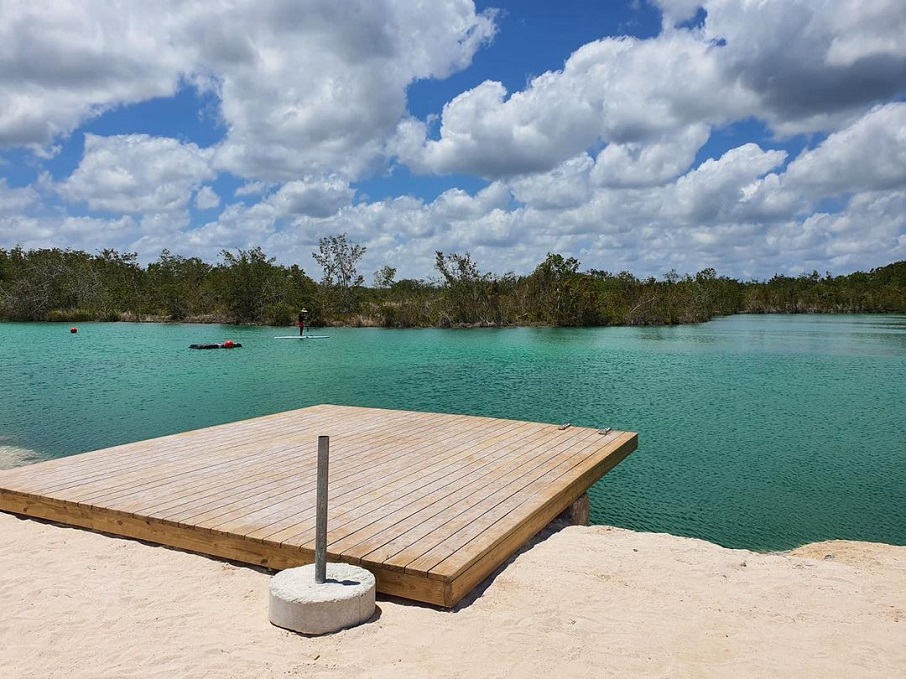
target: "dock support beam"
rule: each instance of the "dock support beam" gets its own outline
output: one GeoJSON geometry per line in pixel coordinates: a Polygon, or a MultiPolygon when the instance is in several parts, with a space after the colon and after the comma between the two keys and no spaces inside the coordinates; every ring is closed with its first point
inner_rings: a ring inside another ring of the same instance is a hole
{"type": "Polygon", "coordinates": [[[590,507],[588,494],[586,493],[581,496],[564,512],[567,520],[571,525],[589,526],[589,517],[590,507]]]}

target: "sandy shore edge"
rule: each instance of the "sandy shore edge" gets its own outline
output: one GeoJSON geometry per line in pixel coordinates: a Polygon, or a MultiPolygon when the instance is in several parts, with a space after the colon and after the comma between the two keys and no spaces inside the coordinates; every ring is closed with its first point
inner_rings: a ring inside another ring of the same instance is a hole
{"type": "Polygon", "coordinates": [[[325,637],[308,638],[273,627],[266,618],[269,573],[192,554],[0,513],[0,677],[539,677],[551,677],[898,676],[906,667],[906,547],[841,541],[810,544],[787,553],[767,554],[727,549],[699,540],[598,526],[549,529],[454,611],[444,611],[379,596],[377,616],[365,625],[325,637]]]}

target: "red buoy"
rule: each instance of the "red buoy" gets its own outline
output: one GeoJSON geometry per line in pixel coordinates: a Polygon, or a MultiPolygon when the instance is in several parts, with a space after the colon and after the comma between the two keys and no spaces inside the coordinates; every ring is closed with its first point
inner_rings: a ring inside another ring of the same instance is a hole
{"type": "Polygon", "coordinates": [[[71,327],[70,329],[70,333],[74,334],[78,331],[76,327],[71,327]]]}
{"type": "Polygon", "coordinates": [[[234,347],[234,343],[232,340],[228,339],[221,345],[225,348],[232,348],[234,347]]]}

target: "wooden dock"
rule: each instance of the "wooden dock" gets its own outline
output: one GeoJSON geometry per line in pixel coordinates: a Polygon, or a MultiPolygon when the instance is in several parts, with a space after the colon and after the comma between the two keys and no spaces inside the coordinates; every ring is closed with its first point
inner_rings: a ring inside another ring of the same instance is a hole
{"type": "Polygon", "coordinates": [[[637,434],[479,417],[322,405],[114,447],[0,472],[0,511],[30,516],[280,570],[314,562],[317,436],[330,436],[328,561],[344,561],[365,567],[375,575],[379,592],[450,608],[637,447],[637,434]]]}

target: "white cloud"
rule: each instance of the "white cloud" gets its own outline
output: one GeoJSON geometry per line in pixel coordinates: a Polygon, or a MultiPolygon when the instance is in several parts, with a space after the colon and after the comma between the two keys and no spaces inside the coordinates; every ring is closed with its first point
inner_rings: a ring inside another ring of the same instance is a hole
{"type": "Polygon", "coordinates": [[[877,0],[873,2],[791,0],[760,2],[749,0],[704,0],[707,17],[703,29],[673,29],[673,23],[690,18],[699,2],[665,0],[659,3],[667,13],[663,33],[655,39],[609,38],[585,44],[566,61],[562,70],[549,72],[533,79],[523,91],[508,93],[500,82],[487,81],[461,94],[444,106],[437,138],[432,138],[428,125],[412,120],[402,121],[392,150],[406,163],[422,173],[476,173],[489,178],[549,171],[564,161],[605,142],[617,144],[610,153],[618,154],[621,146],[639,155],[651,141],[689,134],[687,128],[718,125],[752,116],[765,120],[780,134],[836,129],[877,103],[906,90],[906,4],[896,0],[877,0]]]}
{"type": "Polygon", "coordinates": [[[176,253],[189,252],[215,262],[221,250],[245,249],[259,245],[268,253],[279,257],[281,262],[295,262],[307,267],[312,249],[317,249],[317,238],[345,231],[363,236],[362,229],[347,226],[347,219],[356,220],[354,209],[351,217],[345,213],[354,192],[340,178],[332,177],[326,179],[288,182],[252,205],[236,203],[225,206],[215,219],[201,226],[190,229],[166,213],[159,214],[151,224],[143,224],[142,228],[152,234],[143,241],[144,248],[154,253],[165,247],[176,253]]]}
{"type": "Polygon", "coordinates": [[[782,164],[787,157],[784,151],[764,151],[754,144],[749,143],[729,151],[718,160],[710,159],[705,161],[697,168],[677,180],[676,184],[668,189],[662,201],[662,213],[665,218],[697,224],[733,221],[737,221],[739,212],[744,213],[746,218],[763,216],[748,214],[748,200],[752,194],[752,185],[761,177],[782,164]]]}
{"type": "Polygon", "coordinates": [[[595,167],[595,161],[587,154],[583,153],[567,160],[548,173],[527,175],[509,180],[508,184],[517,200],[521,203],[539,210],[562,210],[582,205],[588,202],[593,193],[591,176],[595,167]]]}
{"type": "Polygon", "coordinates": [[[669,30],[678,24],[689,20],[693,18],[700,7],[704,4],[704,0],[653,0],[653,3],[660,8],[663,14],[662,26],[664,30],[669,30]]]}
{"type": "Polygon", "coordinates": [[[877,264],[906,259],[906,241],[903,216],[906,212],[906,192],[899,191],[887,195],[861,194],[854,196],[844,211],[835,214],[815,213],[800,222],[772,230],[767,237],[767,243],[777,254],[776,259],[779,272],[793,274],[813,270],[839,272],[846,272],[859,269],[866,270],[877,264]],[[794,267],[788,263],[791,259],[797,263],[794,267]]]}
{"type": "Polygon", "coordinates": [[[418,119],[407,114],[407,88],[420,78],[442,78],[465,68],[496,31],[493,14],[480,15],[468,0],[422,3],[386,0],[231,2],[165,1],[143,5],[41,0],[0,6],[0,145],[30,146],[38,180],[30,187],[14,188],[0,178],[0,243],[37,247],[117,248],[153,257],[162,249],[215,262],[220,250],[254,247],[311,271],[318,237],[341,233],[369,248],[361,268],[366,274],[390,263],[401,277],[432,277],[435,251],[470,253],[485,271],[529,273],[550,251],[577,256],[583,266],[648,275],[710,267],[733,276],[766,276],[809,269],[847,271],[906,257],[906,103],[895,103],[906,91],[906,5],[900,0],[703,0],[707,18],[701,27],[678,26],[696,15],[696,0],[656,0],[665,13],[661,34],[652,39],[603,38],[581,46],[557,68],[532,78],[522,90],[508,92],[494,75],[451,98],[437,115],[418,119]],[[174,93],[181,85],[203,88],[217,104],[222,139],[208,147],[142,134],[112,136],[86,135],[84,155],[72,175],[53,181],[45,171],[78,144],[62,142],[80,124],[113,108],[174,93]],[[391,159],[408,172],[476,174],[491,180],[480,192],[450,187],[431,201],[407,196],[370,202],[351,187],[383,169],[391,159]],[[813,146],[791,161],[772,139],[730,142],[754,120],[777,136],[815,132],[813,146]],[[720,153],[703,162],[712,133],[720,128],[720,153]],[[200,210],[219,210],[204,224],[190,222],[192,204],[200,210]]]}
{"type": "Polygon", "coordinates": [[[706,0],[703,4],[708,13],[703,34],[705,40],[726,40],[726,47],[721,50],[721,68],[728,78],[734,78],[760,99],[760,105],[751,112],[764,117],[781,135],[833,129],[853,116],[903,91],[906,86],[906,11],[906,4],[898,0],[825,0],[819,3],[808,0],[774,0],[767,2],[731,0],[706,0]]]}
{"type": "Polygon", "coordinates": [[[852,0],[842,6],[841,11],[825,13],[824,20],[831,25],[834,36],[827,53],[827,62],[834,66],[846,66],[854,64],[862,60],[877,57],[906,57],[906,43],[903,39],[903,28],[906,23],[906,5],[899,0],[852,0]]]}
{"type": "Polygon", "coordinates": [[[126,7],[115,6],[100,0],[39,0],[35,2],[7,2],[0,5],[0,99],[0,147],[14,145],[48,146],[56,137],[67,135],[81,123],[112,107],[173,94],[188,57],[186,49],[165,39],[181,19],[180,2],[134,3],[126,7]]]}
{"type": "Polygon", "coordinates": [[[22,212],[36,203],[39,198],[37,191],[32,187],[14,188],[10,188],[5,178],[0,177],[0,215],[9,214],[17,214],[22,212]]]}
{"type": "Polygon", "coordinates": [[[275,213],[281,217],[289,217],[303,215],[318,218],[328,217],[350,203],[354,193],[347,183],[337,177],[331,177],[320,181],[295,181],[286,183],[263,203],[273,209],[275,213]]]}
{"type": "Polygon", "coordinates": [[[906,182],[906,103],[894,103],[875,108],[850,126],[831,135],[816,148],[802,153],[789,167],[785,176],[787,183],[811,195],[824,196],[861,191],[884,190],[902,187],[906,182]]]}
{"type": "Polygon", "coordinates": [[[476,15],[472,3],[459,0],[433,4],[430,13],[405,1],[371,0],[343,3],[325,0],[303,4],[286,1],[265,5],[248,2],[210,22],[206,15],[187,28],[187,39],[201,43],[205,67],[215,73],[229,134],[216,155],[219,166],[242,176],[280,182],[329,170],[348,178],[356,178],[380,159],[386,137],[393,132],[406,107],[406,88],[415,78],[442,77],[469,64],[477,48],[493,35],[494,25],[489,15],[476,15]],[[249,48],[237,56],[223,45],[243,44],[249,48]]]}
{"type": "MultiPolygon", "coordinates": [[[[404,257],[392,262],[404,277],[431,270],[433,250],[471,252],[479,264],[500,273],[510,269],[526,274],[550,251],[576,255],[585,268],[632,271],[639,275],[659,275],[671,269],[693,273],[709,266],[738,277],[769,277],[775,273],[797,274],[812,268],[841,272],[870,268],[906,255],[906,212],[902,211],[903,163],[897,162],[904,149],[899,105],[890,105],[874,110],[852,128],[830,136],[825,143],[787,166],[787,153],[746,143],[686,171],[674,180],[670,175],[691,163],[704,133],[688,127],[688,137],[665,138],[661,147],[640,145],[634,157],[628,145],[615,145],[626,160],[623,174],[604,148],[595,163],[587,154],[579,154],[546,173],[535,173],[492,184],[495,200],[486,203],[461,191],[449,191],[427,205],[408,199],[403,206],[391,200],[343,213],[332,225],[337,232],[371,214],[359,235],[367,244],[369,235],[380,233],[379,243],[408,240],[404,257]],[[838,214],[809,216],[815,205],[835,192],[837,175],[846,163],[863,176],[861,181],[843,174],[840,182],[875,191],[855,195],[838,214]],[[867,163],[876,155],[877,168],[864,170],[855,153],[867,163]],[[506,187],[522,207],[507,208],[506,187]],[[827,174],[810,170],[823,168],[831,151],[840,159],[826,164],[827,174]],[[849,155],[840,154],[845,141],[849,155]],[[901,190],[889,192],[892,183],[901,190]]],[[[395,250],[382,245],[381,253],[396,258],[395,250]]]]}
{"type": "Polygon", "coordinates": [[[0,232],[8,243],[18,245],[27,250],[32,249],[72,247],[89,252],[95,252],[107,248],[117,249],[122,252],[133,251],[141,234],[137,223],[131,217],[120,217],[109,219],[100,219],[88,217],[56,216],[37,217],[25,215],[0,216],[0,232]]]}
{"type": "Polygon", "coordinates": [[[510,201],[510,193],[506,186],[500,182],[494,182],[478,192],[474,196],[458,189],[452,189],[445,192],[434,201],[432,205],[433,215],[444,222],[461,221],[483,216],[490,212],[508,208],[510,201]]]}
{"type": "Polygon", "coordinates": [[[678,177],[691,167],[699,150],[704,146],[710,135],[710,130],[705,124],[693,124],[684,128],[645,143],[630,142],[622,144],[612,142],[598,155],[592,175],[592,180],[596,186],[621,187],[640,187],[663,184],[678,177]]]}
{"type": "Polygon", "coordinates": [[[3,235],[3,242],[0,247],[10,247],[20,246],[26,249],[41,247],[52,247],[59,246],[61,240],[57,234],[58,224],[47,221],[43,221],[27,215],[17,214],[6,214],[0,213],[0,231],[3,235]]]}
{"type": "Polygon", "coordinates": [[[328,171],[354,177],[379,160],[385,138],[393,132],[406,107],[406,87],[417,78],[443,77],[468,65],[475,51],[495,34],[493,14],[476,14],[471,0],[452,0],[432,4],[431,12],[404,0],[357,0],[341,3],[330,0],[256,2],[240,0],[215,6],[201,0],[162,0],[156,3],[113,5],[97,0],[0,4],[0,73],[0,145],[46,145],[68,134],[85,121],[113,107],[173,95],[183,82],[213,90],[219,97],[227,134],[216,155],[218,166],[245,178],[283,181],[328,171]]]}
{"type": "Polygon", "coordinates": [[[269,185],[264,182],[257,181],[253,182],[248,182],[236,189],[234,195],[238,197],[260,195],[264,194],[268,189],[269,185]]]}
{"type": "Polygon", "coordinates": [[[827,252],[835,269],[844,271],[859,267],[868,258],[876,258],[881,252],[882,263],[906,259],[906,188],[886,193],[868,192],[854,195],[844,212],[829,217],[834,221],[827,228],[832,237],[827,244],[827,252]]]}
{"type": "Polygon", "coordinates": [[[183,144],[174,139],[150,137],[146,135],[130,135],[104,137],[88,134],[85,138],[85,152],[80,164],[68,179],[58,186],[59,193],[69,201],[86,203],[91,210],[134,214],[148,212],[154,213],[179,211],[187,208],[193,192],[202,182],[214,179],[215,173],[210,166],[210,152],[199,148],[194,144],[183,144]]]}
{"type": "Polygon", "coordinates": [[[562,71],[548,72],[532,80],[524,91],[508,95],[501,83],[488,81],[456,97],[443,108],[438,139],[426,139],[427,127],[411,120],[401,123],[393,150],[411,167],[426,172],[473,172],[490,178],[551,170],[563,161],[603,142],[641,145],[661,142],[670,135],[688,135],[687,127],[694,127],[693,136],[700,136],[709,124],[721,124],[742,115],[753,106],[746,93],[720,74],[710,45],[689,32],[680,32],[649,41],[626,38],[600,40],[583,46],[568,59],[562,71]]]}
{"type": "Polygon", "coordinates": [[[219,197],[212,187],[206,185],[197,190],[195,197],[195,205],[197,209],[204,210],[214,209],[220,206],[221,202],[219,197]]]}

